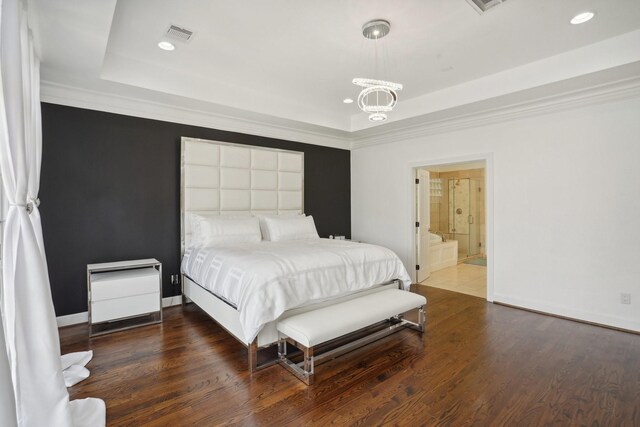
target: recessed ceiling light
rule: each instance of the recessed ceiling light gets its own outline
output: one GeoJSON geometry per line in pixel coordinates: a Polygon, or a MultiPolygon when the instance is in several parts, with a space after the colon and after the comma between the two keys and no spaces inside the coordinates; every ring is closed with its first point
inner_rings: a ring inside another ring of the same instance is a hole
{"type": "Polygon", "coordinates": [[[590,12],[586,11],[588,12],[583,12],[576,15],[571,19],[570,23],[575,25],[584,23],[590,20],[594,17],[594,12],[590,12]]]}
{"type": "Polygon", "coordinates": [[[158,43],[158,47],[166,51],[172,51],[176,48],[175,47],[172,43],[166,41],[162,41],[158,43]]]}
{"type": "Polygon", "coordinates": [[[345,98],[343,101],[343,103],[348,104],[350,104],[354,102],[353,99],[349,98],[345,98]]]}

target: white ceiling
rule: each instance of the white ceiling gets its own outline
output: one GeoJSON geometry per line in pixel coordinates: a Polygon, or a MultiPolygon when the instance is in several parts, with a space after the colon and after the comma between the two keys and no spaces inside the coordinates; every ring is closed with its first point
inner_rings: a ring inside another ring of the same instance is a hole
{"type": "Polygon", "coordinates": [[[568,79],[640,60],[640,0],[510,0],[480,16],[465,0],[349,0],[300,1],[286,0],[250,0],[240,1],[200,0],[83,0],[30,0],[42,62],[42,79],[48,82],[157,102],[170,102],[188,107],[198,106],[233,117],[259,117],[344,136],[372,127],[355,104],[342,104],[343,97],[357,98],[358,88],[350,83],[353,77],[383,78],[404,83],[396,110],[390,114],[390,122],[410,119],[459,106],[568,79]],[[391,21],[391,34],[381,41],[384,74],[374,74],[374,42],[361,37],[361,24],[376,17],[391,21]],[[187,44],[176,43],[176,51],[165,53],[156,46],[171,23],[195,31],[194,39],[187,44]],[[573,15],[586,9],[596,12],[595,19],[577,27],[568,23],[573,15]]]}

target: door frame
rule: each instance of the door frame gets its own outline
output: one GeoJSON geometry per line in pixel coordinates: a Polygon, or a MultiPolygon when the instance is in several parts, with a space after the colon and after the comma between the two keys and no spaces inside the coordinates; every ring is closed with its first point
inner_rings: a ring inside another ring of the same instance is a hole
{"type": "MultiPolygon", "coordinates": [[[[422,241],[422,237],[428,237],[422,235],[421,230],[424,226],[422,225],[423,219],[420,212],[423,202],[427,205],[429,224],[423,224],[427,226],[428,234],[430,231],[430,179],[431,173],[422,168],[414,168],[415,175],[415,179],[421,181],[416,181],[414,198],[416,211],[416,224],[420,223],[420,226],[415,227],[415,240],[416,244],[414,249],[415,251],[416,265],[420,265],[420,271],[424,274],[419,274],[416,270],[415,279],[416,283],[420,282],[429,278],[430,276],[429,262],[425,263],[422,262],[423,257],[422,250],[423,246],[422,241]],[[429,178],[426,182],[422,182],[421,172],[429,178]],[[427,197],[423,201],[423,196],[427,197]],[[424,271],[426,271],[426,276],[425,278],[424,271]],[[419,191],[425,189],[427,191],[419,191]]],[[[428,262],[430,255],[429,247],[427,246],[424,254],[428,262]]]]}
{"type": "MultiPolygon", "coordinates": [[[[485,187],[484,191],[485,199],[485,251],[487,258],[487,301],[494,302],[494,191],[494,176],[493,153],[480,153],[463,156],[426,159],[419,161],[409,163],[406,172],[409,177],[406,181],[411,183],[411,194],[415,194],[415,182],[416,170],[420,168],[427,168],[431,167],[476,161],[485,161],[485,187]]],[[[407,232],[409,236],[410,247],[408,253],[412,254],[412,259],[411,270],[413,279],[417,281],[417,272],[414,266],[418,264],[416,245],[417,245],[415,228],[416,216],[416,199],[414,195],[412,199],[412,209],[410,209],[410,221],[407,221],[407,232]]]]}

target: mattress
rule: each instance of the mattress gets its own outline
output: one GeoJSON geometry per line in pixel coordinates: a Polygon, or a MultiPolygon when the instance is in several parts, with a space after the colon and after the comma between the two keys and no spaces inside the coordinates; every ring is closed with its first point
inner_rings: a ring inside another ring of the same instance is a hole
{"type": "Polygon", "coordinates": [[[411,280],[401,261],[393,251],[376,245],[329,239],[311,239],[294,241],[233,244],[210,247],[193,247],[186,250],[180,270],[199,285],[236,307],[246,342],[252,342],[265,324],[276,319],[287,310],[364,290],[398,278],[405,289],[409,289],[411,280]]]}

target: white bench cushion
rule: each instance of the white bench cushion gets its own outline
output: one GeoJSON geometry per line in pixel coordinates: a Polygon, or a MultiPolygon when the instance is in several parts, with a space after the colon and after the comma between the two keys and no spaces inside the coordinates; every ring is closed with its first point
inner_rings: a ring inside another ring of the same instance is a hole
{"type": "Polygon", "coordinates": [[[421,295],[397,289],[390,289],[370,294],[340,303],[290,317],[278,322],[277,327],[279,332],[307,347],[312,347],[374,324],[426,304],[426,298],[421,295]]]}

